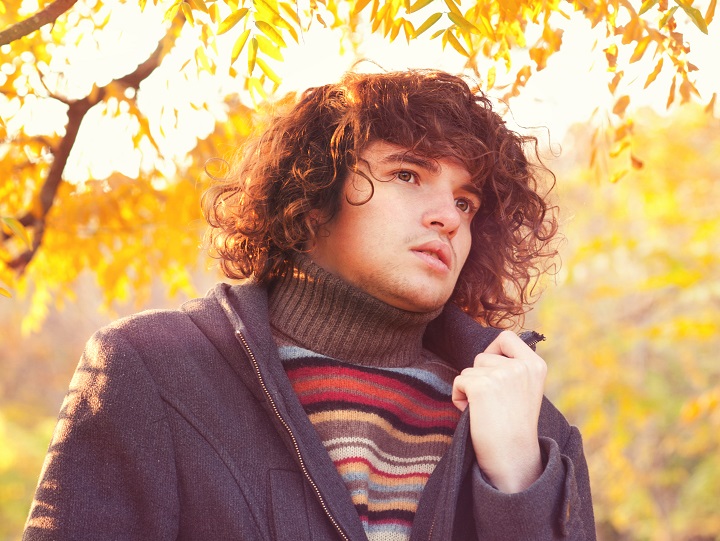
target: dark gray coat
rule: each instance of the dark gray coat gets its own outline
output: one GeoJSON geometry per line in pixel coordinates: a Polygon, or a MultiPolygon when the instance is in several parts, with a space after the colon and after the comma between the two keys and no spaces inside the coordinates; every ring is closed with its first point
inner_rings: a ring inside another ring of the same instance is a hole
{"type": "MultiPolygon", "coordinates": [[[[23,540],[328,540],[333,539],[360,540],[367,539],[347,490],[297,398],[282,367],[270,332],[266,290],[254,285],[236,286],[221,284],[203,298],[186,303],[180,311],[150,311],[118,321],[95,334],[86,347],[62,407],[27,524],[23,540]]],[[[508,495],[498,492],[483,480],[472,453],[467,412],[462,416],[450,448],[428,481],[413,526],[412,540],[593,540],[595,535],[587,470],[579,432],[545,399],[539,425],[546,467],[542,477],[524,493],[508,495]]],[[[462,370],[492,341],[499,331],[482,327],[450,304],[440,316],[428,326],[425,346],[462,370]]]]}

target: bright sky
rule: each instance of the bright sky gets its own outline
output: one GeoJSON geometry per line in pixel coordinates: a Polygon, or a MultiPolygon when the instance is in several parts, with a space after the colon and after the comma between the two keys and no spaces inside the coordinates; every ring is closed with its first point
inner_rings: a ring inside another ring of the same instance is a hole
{"type": "MultiPolygon", "coordinates": [[[[593,30],[581,16],[575,15],[568,21],[562,20],[565,27],[563,48],[549,60],[547,69],[533,76],[525,90],[510,103],[512,117],[507,119],[511,125],[548,128],[553,146],[559,143],[572,123],[587,120],[596,107],[613,107],[606,88],[608,78],[602,50],[603,36],[599,29],[593,30]],[[602,44],[593,50],[595,40],[602,44]]],[[[113,5],[100,48],[93,43],[83,44],[67,63],[60,52],[54,55],[49,71],[62,74],[48,77],[48,81],[63,88],[66,94],[80,96],[86,94],[94,80],[101,86],[114,77],[132,70],[140,59],[147,58],[164,31],[149,1],[146,13],[141,18],[132,2],[113,5]]],[[[222,119],[221,82],[204,75],[186,80],[180,72],[181,54],[165,58],[163,66],[167,76],[148,79],[137,99],[143,111],[159,111],[165,106],[166,143],[163,149],[170,162],[180,162],[193,144],[193,134],[206,135],[213,127],[213,115],[188,109],[188,101],[210,101],[213,114],[222,119]],[[169,112],[174,106],[184,111],[176,128],[169,112]]],[[[115,169],[134,177],[140,167],[150,167],[146,156],[154,154],[148,149],[134,152],[128,133],[132,126],[120,126],[117,120],[94,110],[87,117],[66,169],[66,177],[72,180],[82,180],[89,177],[104,178],[115,169]]],[[[338,50],[339,34],[316,25],[297,45],[292,44],[285,54],[285,62],[276,67],[283,80],[281,91],[301,89],[334,81],[354,63],[354,57],[340,55],[338,50]]],[[[442,52],[439,40],[418,39],[408,46],[402,38],[390,44],[378,37],[367,36],[362,45],[362,54],[386,69],[439,68],[456,73],[462,70],[462,58],[451,49],[442,52]]],[[[698,66],[697,83],[704,101],[720,90],[720,71],[713,69],[720,46],[720,31],[706,36],[689,24],[681,29],[695,46],[689,58],[698,66]]],[[[14,122],[42,131],[49,123],[64,126],[64,106],[47,100],[16,118],[14,122]]],[[[645,91],[643,77],[634,81],[625,91],[633,95],[633,107],[648,105],[664,111],[668,85],[660,79],[645,91]]],[[[195,47],[198,37],[187,36],[186,47],[195,47]]],[[[9,109],[0,100],[0,114],[5,117],[9,109]]],[[[26,0],[27,12],[34,12],[33,2],[26,0]]],[[[80,35],[84,28],[79,24],[75,31],[80,35]]],[[[502,82],[502,69],[498,68],[498,80],[502,82]]],[[[168,166],[166,174],[173,175],[172,166],[168,166]]],[[[628,74],[624,80],[633,81],[633,74],[628,74]]]]}

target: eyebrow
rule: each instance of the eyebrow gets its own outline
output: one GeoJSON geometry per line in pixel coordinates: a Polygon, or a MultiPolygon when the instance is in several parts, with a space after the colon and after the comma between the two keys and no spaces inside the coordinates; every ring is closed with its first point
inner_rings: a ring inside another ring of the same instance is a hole
{"type": "Polygon", "coordinates": [[[426,158],[407,152],[399,152],[386,155],[381,161],[383,163],[406,163],[418,166],[428,170],[433,173],[437,173],[440,171],[440,167],[436,160],[426,158]]]}

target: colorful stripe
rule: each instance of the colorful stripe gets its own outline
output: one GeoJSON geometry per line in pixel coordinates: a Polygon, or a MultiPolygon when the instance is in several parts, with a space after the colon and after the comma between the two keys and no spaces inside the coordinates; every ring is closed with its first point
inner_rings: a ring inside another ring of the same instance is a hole
{"type": "Polygon", "coordinates": [[[451,400],[452,379],[456,375],[448,366],[429,358],[410,368],[378,368],[345,363],[293,346],[282,346],[280,352],[286,371],[296,393],[349,491],[369,540],[408,541],[413,520],[425,483],[449,446],[460,415],[451,400]]]}

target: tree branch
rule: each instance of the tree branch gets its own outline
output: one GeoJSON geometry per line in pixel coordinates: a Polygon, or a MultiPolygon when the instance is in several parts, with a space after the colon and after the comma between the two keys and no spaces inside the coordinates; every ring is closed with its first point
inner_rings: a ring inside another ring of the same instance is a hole
{"type": "Polygon", "coordinates": [[[53,22],[61,15],[70,9],[78,0],[57,0],[45,8],[26,19],[10,26],[0,32],[0,46],[4,45],[21,38],[37,30],[46,24],[53,22]]]}
{"type": "MultiPolygon", "coordinates": [[[[66,132],[59,144],[53,151],[54,158],[51,167],[38,195],[38,208],[31,210],[18,219],[23,226],[33,228],[34,232],[32,246],[13,259],[6,262],[7,266],[22,274],[40,247],[45,231],[47,215],[52,207],[59,187],[62,181],[62,175],[71,151],[75,143],[82,121],[89,110],[104,99],[108,86],[119,83],[127,87],[138,89],[141,82],[151,74],[159,65],[162,58],[163,46],[162,39],[152,54],[131,73],[120,78],[112,81],[105,87],[96,88],[86,97],[79,100],[68,102],[68,121],[66,127],[66,132]]],[[[12,235],[2,232],[2,241],[7,239],[12,235]]]]}

